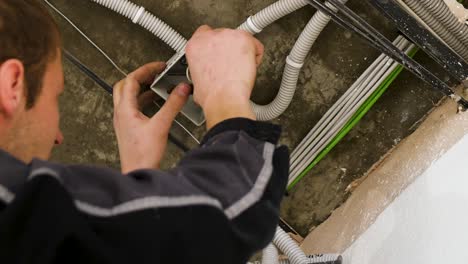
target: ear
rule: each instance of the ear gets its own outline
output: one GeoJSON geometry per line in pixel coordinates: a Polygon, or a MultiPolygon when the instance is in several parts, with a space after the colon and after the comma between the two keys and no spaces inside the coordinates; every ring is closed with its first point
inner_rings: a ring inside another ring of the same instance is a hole
{"type": "Polygon", "coordinates": [[[3,63],[0,67],[0,112],[7,116],[12,116],[18,109],[21,105],[23,99],[24,93],[24,67],[22,62],[16,59],[10,59],[3,63]]]}

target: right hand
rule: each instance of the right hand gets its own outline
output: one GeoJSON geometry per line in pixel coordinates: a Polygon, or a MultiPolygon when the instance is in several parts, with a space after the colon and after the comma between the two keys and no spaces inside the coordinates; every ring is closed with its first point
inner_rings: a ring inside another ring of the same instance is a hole
{"type": "Polygon", "coordinates": [[[257,72],[257,68],[261,62],[264,51],[264,46],[258,40],[248,33],[240,30],[222,29],[213,30],[208,26],[201,26],[194,34],[192,38],[188,43],[186,49],[186,55],[189,65],[191,77],[194,84],[194,99],[203,109],[206,117],[208,129],[225,120],[231,118],[242,117],[251,119],[255,119],[255,116],[250,105],[250,98],[255,82],[257,72]]]}

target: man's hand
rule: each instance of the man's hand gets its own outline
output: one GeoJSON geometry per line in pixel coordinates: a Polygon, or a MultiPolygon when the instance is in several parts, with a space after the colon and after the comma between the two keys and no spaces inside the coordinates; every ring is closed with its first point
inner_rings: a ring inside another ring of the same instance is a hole
{"type": "Polygon", "coordinates": [[[262,44],[250,34],[241,30],[221,29],[214,30],[207,26],[202,26],[195,33],[187,45],[186,51],[186,55],[189,65],[191,77],[194,84],[194,99],[203,109],[206,117],[208,129],[225,120],[230,118],[243,117],[251,119],[255,119],[255,115],[252,110],[250,104],[250,97],[255,82],[258,66],[261,62],[263,56],[264,48],[262,44]]]}
{"type": "Polygon", "coordinates": [[[139,96],[140,90],[140,86],[144,84],[150,84],[153,80],[156,74],[160,73],[165,67],[165,63],[155,62],[143,66],[132,73],[125,79],[116,84],[114,88],[114,125],[117,137],[121,161],[122,172],[125,173],[140,169],[157,169],[164,154],[167,143],[169,131],[174,120],[188,99],[191,89],[189,85],[181,84],[173,91],[165,104],[157,114],[150,119],[140,111],[146,104],[152,101],[154,92],[150,91],[139,96]]]}

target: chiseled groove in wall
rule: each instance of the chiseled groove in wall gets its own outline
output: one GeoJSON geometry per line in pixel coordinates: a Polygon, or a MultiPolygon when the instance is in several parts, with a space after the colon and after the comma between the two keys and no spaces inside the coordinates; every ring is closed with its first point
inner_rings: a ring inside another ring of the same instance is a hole
{"type": "Polygon", "coordinates": [[[302,243],[302,247],[308,254],[330,252],[343,252],[371,225],[385,208],[410,184],[419,176],[430,167],[433,162],[437,160],[468,133],[468,113],[456,114],[457,105],[450,100],[446,100],[434,110],[414,133],[398,145],[378,166],[371,169],[369,175],[353,193],[346,203],[334,211],[330,218],[308,235],[302,243]]]}

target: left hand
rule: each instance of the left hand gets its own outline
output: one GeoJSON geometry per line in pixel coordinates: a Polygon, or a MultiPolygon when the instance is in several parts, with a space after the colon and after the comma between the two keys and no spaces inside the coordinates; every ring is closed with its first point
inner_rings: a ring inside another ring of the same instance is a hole
{"type": "Polygon", "coordinates": [[[187,101],[191,90],[190,86],[186,84],[181,84],[173,91],[165,104],[158,113],[151,118],[144,115],[141,110],[146,104],[152,101],[153,92],[144,93],[138,98],[141,85],[145,84],[149,84],[153,81],[155,76],[165,68],[165,64],[160,62],[154,62],[143,66],[130,74],[124,79],[116,84],[114,88],[114,126],[117,138],[121,162],[121,169],[124,174],[139,169],[158,169],[166,148],[170,129],[175,118],[187,101]]]}

